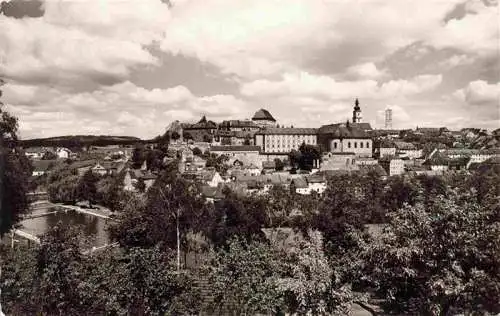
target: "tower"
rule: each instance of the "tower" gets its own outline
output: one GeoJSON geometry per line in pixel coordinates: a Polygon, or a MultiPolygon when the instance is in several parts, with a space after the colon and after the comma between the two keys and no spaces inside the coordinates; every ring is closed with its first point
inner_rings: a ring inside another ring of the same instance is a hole
{"type": "Polygon", "coordinates": [[[355,104],[353,112],[353,120],[352,118],[353,123],[361,123],[362,117],[358,99],[356,97],[355,104]]]}
{"type": "Polygon", "coordinates": [[[392,129],[392,109],[388,108],[385,111],[385,129],[392,129]]]}

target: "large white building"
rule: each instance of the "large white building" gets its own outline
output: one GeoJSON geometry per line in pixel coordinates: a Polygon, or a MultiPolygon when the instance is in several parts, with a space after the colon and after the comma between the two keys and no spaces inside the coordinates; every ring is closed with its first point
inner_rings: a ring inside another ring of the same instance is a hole
{"type": "Polygon", "coordinates": [[[293,150],[298,150],[300,146],[304,143],[307,145],[317,145],[317,129],[313,128],[266,128],[255,134],[255,145],[259,146],[262,152],[268,154],[277,153],[275,154],[289,153],[293,150]]]}

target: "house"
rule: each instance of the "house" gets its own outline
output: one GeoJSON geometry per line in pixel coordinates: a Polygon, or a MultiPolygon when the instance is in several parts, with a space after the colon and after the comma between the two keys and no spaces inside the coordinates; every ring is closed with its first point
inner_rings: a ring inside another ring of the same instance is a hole
{"type": "Polygon", "coordinates": [[[354,152],[338,152],[340,153],[332,152],[325,152],[322,157],[322,162],[320,168],[321,171],[332,170],[359,170],[358,166],[356,163],[356,156],[354,152]]]}
{"type": "Polygon", "coordinates": [[[274,172],[276,169],[276,164],[274,160],[269,160],[271,161],[263,161],[262,164],[263,171],[266,173],[274,172]]]}
{"type": "Polygon", "coordinates": [[[157,177],[157,176],[149,172],[141,170],[133,169],[128,169],[125,174],[123,185],[124,185],[124,190],[129,191],[136,191],[136,186],[139,180],[143,181],[145,185],[145,190],[149,189],[154,183],[157,177]]]}
{"type": "Polygon", "coordinates": [[[260,175],[262,170],[253,164],[248,165],[250,166],[244,166],[242,169],[243,172],[248,175],[260,175]]]}
{"type": "Polygon", "coordinates": [[[30,147],[25,149],[24,148],[25,156],[31,159],[42,159],[46,152],[52,151],[48,149],[43,147],[30,147]]]}
{"type": "Polygon", "coordinates": [[[314,175],[310,175],[305,177],[306,181],[307,181],[309,194],[313,192],[313,191],[319,194],[323,194],[327,187],[327,182],[325,177],[321,175],[315,174],[314,175]]]}
{"type": "Polygon", "coordinates": [[[211,146],[210,153],[213,153],[217,155],[226,155],[229,159],[229,163],[231,164],[236,160],[240,161],[244,165],[251,165],[249,164],[260,165],[261,163],[260,150],[260,146],[242,145],[231,145],[229,146],[211,146]]]}
{"type": "Polygon", "coordinates": [[[441,172],[448,170],[449,166],[448,159],[441,154],[440,153],[436,153],[426,160],[423,164],[425,166],[429,166],[432,171],[436,171],[441,172]]]}
{"type": "Polygon", "coordinates": [[[221,177],[220,173],[212,169],[213,170],[205,170],[199,173],[198,174],[197,180],[211,187],[216,187],[220,184],[225,182],[225,180],[221,177]]]}
{"type": "Polygon", "coordinates": [[[401,158],[406,157],[410,159],[416,159],[422,157],[423,151],[422,153],[422,149],[419,149],[412,143],[400,141],[395,141],[394,143],[396,150],[396,155],[400,157],[401,158]]]}
{"type": "Polygon", "coordinates": [[[57,147],[56,154],[59,159],[69,159],[72,153],[68,148],[60,147],[62,148],[58,148],[57,147]]]}
{"type": "Polygon", "coordinates": [[[92,168],[91,167],[92,173],[102,176],[107,175],[108,173],[107,169],[102,166],[98,161],[92,168]]]}
{"type": "Polygon", "coordinates": [[[405,169],[404,161],[401,159],[396,158],[392,157],[385,157],[381,159],[380,158],[379,163],[385,171],[389,176],[400,175],[404,173],[405,169]]]}
{"type": "Polygon", "coordinates": [[[296,193],[304,195],[306,195],[310,194],[308,183],[304,177],[299,177],[301,178],[296,178],[292,180],[290,186],[294,188],[296,193]]]}
{"type": "Polygon", "coordinates": [[[392,156],[390,157],[396,156],[396,147],[393,141],[391,140],[382,140],[379,145],[376,149],[375,151],[378,157],[381,158],[388,156],[392,156]]]}
{"type": "Polygon", "coordinates": [[[68,168],[72,170],[74,170],[76,169],[79,176],[81,176],[86,172],[96,165],[97,161],[93,159],[91,159],[89,160],[75,161],[70,164],[68,168]]]}
{"type": "Polygon", "coordinates": [[[49,173],[51,168],[55,165],[56,160],[34,160],[32,163],[33,167],[32,176],[36,177],[44,175],[49,173]]]}

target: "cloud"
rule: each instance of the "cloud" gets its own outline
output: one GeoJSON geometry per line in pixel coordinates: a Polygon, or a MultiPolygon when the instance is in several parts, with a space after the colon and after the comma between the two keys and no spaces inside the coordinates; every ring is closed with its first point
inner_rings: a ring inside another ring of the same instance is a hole
{"type": "Polygon", "coordinates": [[[318,66],[329,67],[324,63],[327,59],[335,65],[349,62],[362,64],[378,59],[385,54],[425,38],[431,33],[442,27],[442,18],[460,1],[434,1],[423,4],[408,0],[394,1],[374,1],[369,0],[355,1],[300,0],[278,1],[257,0],[253,1],[208,0],[204,1],[184,1],[174,4],[172,11],[172,19],[166,28],[165,37],[161,44],[163,51],[197,57],[202,61],[211,63],[221,68],[223,72],[253,79],[260,76],[266,76],[318,66]],[[317,62],[317,56],[325,57],[317,62]]]}
{"type": "Polygon", "coordinates": [[[257,80],[246,83],[241,86],[241,93],[246,96],[251,97],[276,97],[285,95],[296,96],[312,96],[334,100],[358,97],[381,98],[402,97],[427,91],[435,88],[442,82],[442,75],[420,75],[408,80],[393,80],[380,84],[373,80],[349,81],[337,81],[331,77],[314,75],[304,72],[300,73],[288,73],[284,74],[281,80],[269,80],[265,79],[257,80]]]}
{"type": "Polygon", "coordinates": [[[131,71],[136,67],[158,64],[158,60],[145,47],[162,38],[163,21],[167,21],[169,16],[168,6],[158,0],[136,1],[59,1],[47,0],[44,5],[45,13],[42,17],[17,19],[0,14],[0,75],[24,83],[39,83],[60,85],[72,88],[93,87],[121,82],[129,78],[131,71]]]}
{"type": "Polygon", "coordinates": [[[352,66],[347,69],[347,76],[358,79],[378,79],[387,76],[387,70],[382,70],[378,69],[376,65],[372,62],[367,63],[359,64],[352,66]]]}
{"type": "Polygon", "coordinates": [[[440,62],[439,63],[438,65],[446,69],[452,69],[456,67],[464,66],[473,64],[475,60],[475,58],[465,54],[462,54],[458,55],[453,55],[450,57],[440,62]]]}
{"type": "Polygon", "coordinates": [[[466,2],[466,13],[463,17],[449,20],[443,27],[437,29],[426,41],[437,48],[455,48],[463,51],[481,55],[493,55],[498,54],[499,44],[498,21],[498,3],[487,5],[484,1],[478,0],[471,0],[466,2]]]}
{"type": "Polygon", "coordinates": [[[123,83],[88,92],[80,92],[68,93],[64,91],[48,90],[30,85],[6,84],[3,90],[7,109],[19,117],[23,137],[38,137],[80,133],[87,133],[132,135],[142,137],[152,137],[162,132],[169,122],[177,119],[186,120],[195,120],[204,115],[213,120],[231,117],[239,117],[245,115],[253,109],[245,102],[231,95],[195,96],[185,87],[181,86],[165,89],[146,89],[127,81],[123,83]],[[45,93],[51,94],[49,98],[45,93]]]}
{"type": "Polygon", "coordinates": [[[485,81],[481,80],[477,80],[469,83],[466,87],[458,90],[454,92],[453,96],[459,100],[464,102],[472,106],[491,106],[494,110],[496,107],[497,115],[500,110],[500,82],[494,84],[490,84],[485,81]]]}

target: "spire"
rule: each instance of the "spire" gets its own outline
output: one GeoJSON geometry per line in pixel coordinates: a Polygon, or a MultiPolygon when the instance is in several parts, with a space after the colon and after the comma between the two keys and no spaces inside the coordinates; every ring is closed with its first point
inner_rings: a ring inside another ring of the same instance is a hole
{"type": "Polygon", "coordinates": [[[357,97],[355,100],[355,105],[354,109],[356,110],[360,110],[359,101],[357,97]]]}

